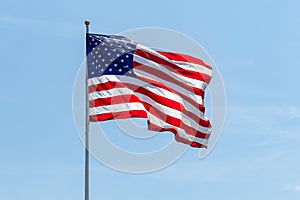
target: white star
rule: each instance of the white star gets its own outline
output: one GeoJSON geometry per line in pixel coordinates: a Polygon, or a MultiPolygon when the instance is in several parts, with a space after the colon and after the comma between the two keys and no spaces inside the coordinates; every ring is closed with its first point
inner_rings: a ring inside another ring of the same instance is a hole
{"type": "Polygon", "coordinates": [[[91,73],[93,76],[94,72],[94,71],[92,71],[91,73]]]}
{"type": "Polygon", "coordinates": [[[113,52],[117,51],[115,50],[117,49],[113,49],[113,52]]]}
{"type": "Polygon", "coordinates": [[[105,64],[106,67],[108,67],[108,64],[105,64]]]}
{"type": "Polygon", "coordinates": [[[103,49],[106,51],[107,51],[107,48],[103,49]]]}
{"type": "Polygon", "coordinates": [[[110,53],[106,54],[109,56],[112,54],[110,53]]]}
{"type": "Polygon", "coordinates": [[[123,58],[122,60],[121,58],[121,62],[124,62],[123,58]]]}
{"type": "Polygon", "coordinates": [[[119,72],[122,72],[122,69],[119,69],[119,72]]]}
{"type": "Polygon", "coordinates": [[[112,71],[111,67],[109,70],[110,71],[112,71]]]}
{"type": "Polygon", "coordinates": [[[124,57],[129,58],[129,56],[127,55],[124,57]]]}
{"type": "Polygon", "coordinates": [[[102,59],[102,62],[106,61],[104,60],[106,59],[102,59]]]}
{"type": "Polygon", "coordinates": [[[118,64],[116,63],[114,65],[116,68],[118,64]]]}

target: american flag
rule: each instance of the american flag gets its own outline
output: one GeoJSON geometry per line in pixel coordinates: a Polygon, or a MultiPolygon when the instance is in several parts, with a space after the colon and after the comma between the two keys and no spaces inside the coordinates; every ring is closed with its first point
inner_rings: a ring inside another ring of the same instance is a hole
{"type": "Polygon", "coordinates": [[[212,73],[212,68],[200,59],[187,55],[177,53],[158,51],[155,50],[122,36],[94,34],[87,34],[86,39],[87,50],[89,103],[89,120],[92,122],[98,122],[108,120],[131,118],[147,118],[149,130],[160,132],[167,131],[172,132],[175,136],[176,141],[188,144],[193,147],[201,148],[207,147],[208,141],[211,131],[211,125],[208,119],[205,115],[204,100],[204,91],[211,79],[212,73]]]}

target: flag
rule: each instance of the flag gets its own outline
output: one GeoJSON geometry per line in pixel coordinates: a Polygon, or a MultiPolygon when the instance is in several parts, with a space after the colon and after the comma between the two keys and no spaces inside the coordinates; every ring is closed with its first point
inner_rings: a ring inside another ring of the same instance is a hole
{"type": "Polygon", "coordinates": [[[206,148],[212,128],[209,119],[205,116],[204,97],[205,89],[210,81],[212,74],[212,68],[200,59],[191,56],[178,53],[158,51],[122,36],[94,34],[86,34],[86,41],[87,49],[89,116],[90,122],[97,122],[109,120],[132,118],[146,118],[148,123],[148,129],[154,131],[161,132],[168,131],[174,134],[176,141],[188,144],[193,147],[202,148],[206,148]]]}

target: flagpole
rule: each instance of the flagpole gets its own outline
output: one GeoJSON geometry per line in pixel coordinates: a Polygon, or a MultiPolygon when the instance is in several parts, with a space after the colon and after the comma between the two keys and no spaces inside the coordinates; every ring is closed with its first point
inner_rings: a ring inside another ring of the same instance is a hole
{"type": "MultiPolygon", "coordinates": [[[[86,100],[85,98],[86,103],[85,128],[85,200],[89,200],[89,108],[88,89],[88,73],[87,52],[88,54],[87,48],[87,44],[86,47],[86,57],[85,82],[85,89],[86,95],[85,93],[86,100]]],[[[86,34],[90,33],[89,32],[89,29],[90,21],[88,20],[85,21],[86,29],[86,34]]]]}

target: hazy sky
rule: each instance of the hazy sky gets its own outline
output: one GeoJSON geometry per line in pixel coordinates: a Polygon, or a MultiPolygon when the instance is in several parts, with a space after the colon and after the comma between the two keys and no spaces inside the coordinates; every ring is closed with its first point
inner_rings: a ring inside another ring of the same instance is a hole
{"type": "Polygon", "coordinates": [[[193,38],[207,50],[215,62],[223,78],[227,97],[227,116],[222,136],[211,154],[203,160],[198,160],[198,149],[189,149],[187,153],[171,166],[158,172],[140,175],[125,174],[112,170],[91,158],[91,199],[125,199],[138,200],[171,199],[175,200],[194,199],[216,200],[223,199],[237,200],[270,199],[298,199],[300,195],[300,109],[299,78],[300,26],[299,1],[268,1],[264,0],[244,1],[115,1],[39,1],[33,0],[23,1],[11,0],[1,2],[0,13],[0,34],[1,38],[0,81],[1,136],[0,145],[0,199],[11,200],[27,199],[34,200],[62,199],[79,200],[83,199],[83,162],[84,150],[74,126],[72,111],[72,94],[74,80],[85,53],[85,29],[83,23],[85,19],[91,19],[93,32],[115,34],[132,28],[151,27],[161,27],[176,30],[193,38]]]}

